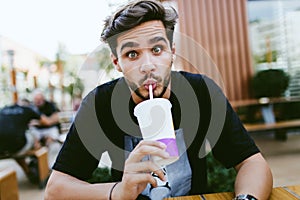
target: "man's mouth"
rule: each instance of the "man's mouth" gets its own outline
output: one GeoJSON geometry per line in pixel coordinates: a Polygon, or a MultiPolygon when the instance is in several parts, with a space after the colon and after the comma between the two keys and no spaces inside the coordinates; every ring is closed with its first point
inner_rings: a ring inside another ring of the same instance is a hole
{"type": "Polygon", "coordinates": [[[145,89],[148,90],[149,90],[149,85],[152,85],[152,89],[155,90],[157,86],[157,82],[153,81],[147,81],[144,85],[145,89]]]}

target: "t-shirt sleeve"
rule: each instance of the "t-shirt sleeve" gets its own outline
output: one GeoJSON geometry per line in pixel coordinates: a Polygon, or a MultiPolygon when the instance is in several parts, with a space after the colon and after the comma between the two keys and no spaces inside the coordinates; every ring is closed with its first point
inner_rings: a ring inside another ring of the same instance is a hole
{"type": "Polygon", "coordinates": [[[259,152],[259,150],[254,141],[248,133],[244,127],[238,116],[232,108],[229,102],[227,100],[227,108],[225,122],[223,130],[218,141],[212,150],[215,157],[221,162],[228,168],[233,167],[252,155],[253,155],[259,152]]]}
{"type": "Polygon", "coordinates": [[[102,136],[99,132],[97,128],[99,126],[95,112],[95,97],[93,91],[84,98],[72,124],[69,131],[65,141],[60,151],[56,161],[53,167],[53,169],[57,170],[70,175],[84,181],[91,178],[93,171],[97,168],[101,155],[103,152],[102,136]]]}
{"type": "Polygon", "coordinates": [[[49,102],[49,108],[51,111],[51,113],[55,113],[60,111],[56,105],[55,103],[51,102],[49,102]]]}
{"type": "Polygon", "coordinates": [[[53,169],[70,175],[79,179],[85,181],[91,178],[93,172],[96,168],[98,166],[99,160],[98,160],[90,154],[81,141],[74,124],[71,127],[66,139],[53,166],[53,169]]]}
{"type": "Polygon", "coordinates": [[[55,103],[52,103],[54,113],[55,112],[60,112],[60,110],[55,103]]]}
{"type": "Polygon", "coordinates": [[[27,107],[24,108],[28,111],[25,111],[30,114],[28,114],[29,116],[29,120],[34,119],[40,119],[41,116],[40,113],[37,112],[31,108],[27,107]]]}

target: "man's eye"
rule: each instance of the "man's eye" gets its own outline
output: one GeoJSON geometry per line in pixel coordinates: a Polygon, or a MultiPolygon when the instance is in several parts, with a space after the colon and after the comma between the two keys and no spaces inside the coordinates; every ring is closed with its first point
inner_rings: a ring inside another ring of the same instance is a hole
{"type": "Polygon", "coordinates": [[[162,52],[163,48],[160,46],[155,46],[152,50],[154,54],[160,54],[162,52]]]}
{"type": "Polygon", "coordinates": [[[126,52],[126,56],[130,58],[134,58],[137,57],[137,52],[133,51],[131,51],[127,53],[126,52]]]}

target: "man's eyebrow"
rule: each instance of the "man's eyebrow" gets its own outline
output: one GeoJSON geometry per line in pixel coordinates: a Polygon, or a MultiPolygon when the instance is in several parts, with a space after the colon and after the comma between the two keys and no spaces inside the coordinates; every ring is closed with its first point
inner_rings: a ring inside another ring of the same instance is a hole
{"type": "Polygon", "coordinates": [[[164,41],[167,45],[167,40],[163,37],[158,36],[156,37],[155,37],[149,40],[150,45],[151,44],[161,41],[164,41]]]}
{"type": "Polygon", "coordinates": [[[123,49],[127,47],[131,48],[129,47],[135,47],[139,46],[139,44],[134,42],[126,42],[128,43],[124,43],[121,47],[120,51],[122,52],[123,49]]]}

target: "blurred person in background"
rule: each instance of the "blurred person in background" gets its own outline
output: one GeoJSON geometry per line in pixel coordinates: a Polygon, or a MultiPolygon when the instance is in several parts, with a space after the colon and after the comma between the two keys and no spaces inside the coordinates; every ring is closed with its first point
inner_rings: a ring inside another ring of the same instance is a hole
{"type": "Polygon", "coordinates": [[[53,102],[47,101],[42,91],[40,90],[35,90],[33,93],[33,103],[36,108],[37,112],[44,115],[49,119],[49,123],[47,124],[41,124],[37,121],[33,120],[30,124],[34,126],[34,132],[36,136],[41,142],[43,144],[47,146],[49,146],[53,141],[57,141],[59,137],[60,131],[59,115],[58,114],[59,110],[55,104],[53,102]]]}
{"type": "Polygon", "coordinates": [[[40,114],[33,110],[30,106],[30,102],[26,99],[22,99],[17,103],[12,105],[6,106],[0,110],[0,155],[4,157],[11,157],[15,159],[22,168],[29,180],[33,182],[37,180],[36,174],[32,174],[29,167],[29,162],[26,162],[25,157],[22,156],[30,150],[37,149],[41,148],[38,138],[36,138],[31,129],[29,125],[31,120],[36,120],[40,124],[44,125],[48,125],[51,121],[44,115],[40,114]]]}

